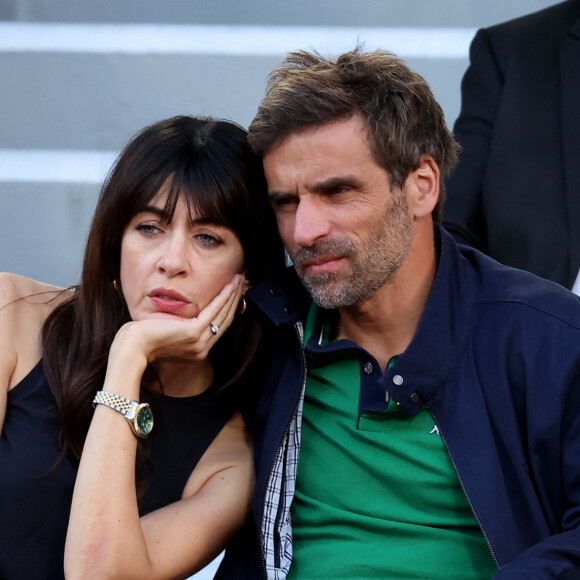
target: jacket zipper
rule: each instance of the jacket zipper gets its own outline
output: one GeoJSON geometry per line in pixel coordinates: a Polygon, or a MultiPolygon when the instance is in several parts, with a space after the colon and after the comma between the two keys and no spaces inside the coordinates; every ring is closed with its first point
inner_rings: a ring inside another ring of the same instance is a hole
{"type": "MultiPolygon", "coordinates": [[[[265,506],[266,502],[266,494],[269,489],[274,470],[273,466],[277,463],[283,446],[288,437],[290,426],[294,420],[297,414],[299,405],[304,396],[306,381],[306,359],[303,341],[303,332],[301,329],[301,323],[298,322],[293,324],[297,336],[302,358],[303,367],[302,380],[298,398],[292,414],[286,426],[283,438],[282,443],[278,448],[273,461],[270,467],[264,494],[262,498],[262,505],[265,506]]],[[[262,565],[265,579],[268,579],[268,576],[265,559],[264,542],[264,531],[265,510],[263,510],[260,525],[260,546],[262,565]]]]}
{"type": "Polygon", "coordinates": [[[443,442],[456,474],[465,498],[466,498],[471,511],[475,518],[479,528],[484,538],[493,560],[498,568],[501,567],[499,563],[488,536],[467,493],[458,471],[456,464],[450,452],[439,423],[433,411],[429,407],[429,411],[434,420],[439,432],[440,437],[443,442]]]}

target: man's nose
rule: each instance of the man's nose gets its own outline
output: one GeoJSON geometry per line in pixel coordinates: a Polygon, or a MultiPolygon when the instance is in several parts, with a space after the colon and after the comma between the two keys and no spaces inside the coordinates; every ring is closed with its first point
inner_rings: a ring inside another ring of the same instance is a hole
{"type": "Polygon", "coordinates": [[[304,247],[312,246],[316,241],[329,235],[330,231],[330,224],[327,211],[325,211],[324,204],[315,198],[304,197],[298,205],[295,216],[294,223],[294,242],[298,245],[304,247]]]}

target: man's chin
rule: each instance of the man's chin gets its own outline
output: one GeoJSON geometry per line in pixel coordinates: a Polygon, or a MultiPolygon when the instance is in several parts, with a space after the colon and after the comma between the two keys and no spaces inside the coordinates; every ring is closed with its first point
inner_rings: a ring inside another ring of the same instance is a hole
{"type": "Polygon", "coordinates": [[[303,281],[308,292],[315,303],[319,306],[326,309],[333,309],[343,306],[340,293],[330,285],[313,284],[303,281]]]}

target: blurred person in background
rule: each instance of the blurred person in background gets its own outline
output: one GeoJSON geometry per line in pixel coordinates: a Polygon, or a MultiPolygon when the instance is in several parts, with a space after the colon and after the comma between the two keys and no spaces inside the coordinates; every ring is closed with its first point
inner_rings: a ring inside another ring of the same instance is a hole
{"type": "Polygon", "coordinates": [[[556,282],[580,294],[580,182],[577,177],[577,169],[580,165],[580,0],[569,0],[523,17],[478,31],[470,48],[470,65],[463,78],[461,111],[454,127],[454,135],[462,148],[457,166],[448,180],[443,224],[459,243],[471,245],[504,264],[526,270],[556,282]]]}

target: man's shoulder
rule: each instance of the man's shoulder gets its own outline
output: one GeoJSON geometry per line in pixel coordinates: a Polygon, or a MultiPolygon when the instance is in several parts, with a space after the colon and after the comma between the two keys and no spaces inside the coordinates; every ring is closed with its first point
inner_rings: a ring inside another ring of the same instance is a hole
{"type": "Polygon", "coordinates": [[[520,312],[524,310],[540,313],[558,319],[571,326],[580,329],[580,298],[557,283],[547,280],[525,271],[503,265],[478,251],[462,245],[459,250],[473,273],[476,301],[477,306],[495,306],[503,311],[511,308],[520,312]]]}

